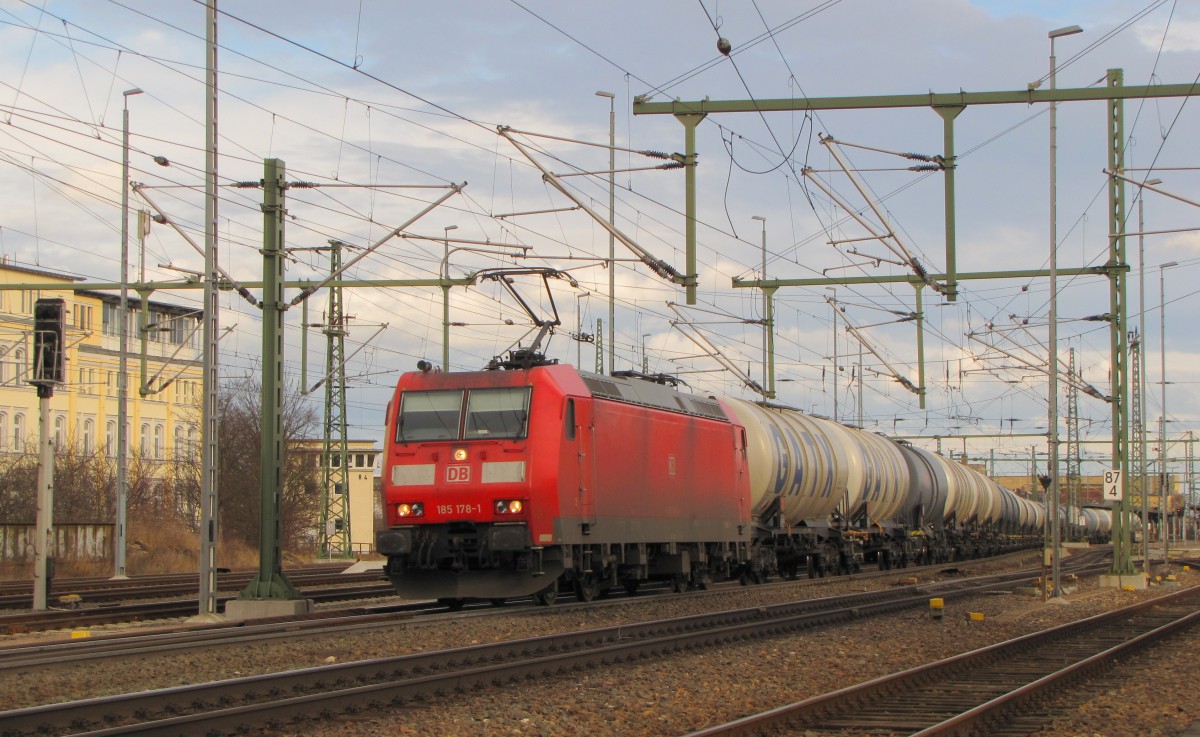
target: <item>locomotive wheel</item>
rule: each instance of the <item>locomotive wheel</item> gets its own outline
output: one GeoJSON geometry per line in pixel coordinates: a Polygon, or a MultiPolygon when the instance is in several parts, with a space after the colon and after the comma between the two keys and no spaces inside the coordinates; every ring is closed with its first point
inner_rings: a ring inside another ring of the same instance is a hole
{"type": "Polygon", "coordinates": [[[623,587],[627,595],[631,596],[636,595],[639,589],[640,583],[637,579],[627,579],[622,582],[623,587]]]}
{"type": "Polygon", "coordinates": [[[677,575],[672,578],[670,583],[671,589],[674,593],[681,593],[687,589],[687,585],[685,577],[681,575],[677,575]]]}
{"type": "Polygon", "coordinates": [[[807,570],[808,578],[812,579],[817,576],[817,566],[813,556],[806,556],[807,570]]]}
{"type": "Polygon", "coordinates": [[[507,605],[507,599],[502,597],[497,598],[491,598],[490,601],[493,606],[498,607],[502,607],[507,605]]]}
{"type": "Polygon", "coordinates": [[[541,606],[550,606],[554,604],[557,596],[557,584],[553,583],[544,589],[534,594],[534,599],[535,603],[541,606]]]}
{"type": "Polygon", "coordinates": [[[438,599],[438,603],[446,607],[452,611],[458,611],[464,609],[465,600],[461,598],[444,598],[438,599]]]}
{"type": "Polygon", "coordinates": [[[594,600],[599,592],[599,585],[594,573],[588,572],[575,579],[575,591],[577,599],[581,602],[590,602],[594,600]]]}

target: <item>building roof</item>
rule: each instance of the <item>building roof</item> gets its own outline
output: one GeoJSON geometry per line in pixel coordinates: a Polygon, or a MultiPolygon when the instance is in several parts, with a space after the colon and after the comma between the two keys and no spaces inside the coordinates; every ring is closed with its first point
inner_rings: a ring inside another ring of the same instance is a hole
{"type": "Polygon", "coordinates": [[[86,280],[82,277],[69,275],[64,273],[51,271],[41,268],[34,268],[30,266],[26,266],[18,265],[9,261],[7,256],[0,256],[0,269],[4,270],[57,279],[70,282],[78,282],[86,280]]]}

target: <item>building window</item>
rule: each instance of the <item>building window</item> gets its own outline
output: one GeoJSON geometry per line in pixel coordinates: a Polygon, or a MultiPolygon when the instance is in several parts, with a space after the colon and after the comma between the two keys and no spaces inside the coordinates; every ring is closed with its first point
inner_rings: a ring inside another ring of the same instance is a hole
{"type": "Polygon", "coordinates": [[[25,418],[23,414],[17,413],[13,419],[13,439],[12,446],[15,451],[24,451],[25,442],[25,418]]]}
{"type": "Polygon", "coordinates": [[[74,326],[79,329],[85,331],[90,331],[92,324],[93,307],[90,305],[80,304],[76,304],[74,310],[74,326]]]}
{"type": "Polygon", "coordinates": [[[106,302],[103,306],[102,311],[102,332],[106,335],[116,335],[119,323],[119,304],[106,302]]]}
{"type": "Polygon", "coordinates": [[[53,426],[53,441],[57,450],[61,450],[65,448],[66,438],[66,421],[65,417],[61,415],[57,415],[54,419],[53,426]]]}
{"type": "Polygon", "coordinates": [[[106,434],[105,447],[107,457],[112,458],[116,457],[116,423],[110,420],[106,424],[106,434]]]}
{"type": "Polygon", "coordinates": [[[95,421],[89,418],[84,420],[82,437],[83,449],[85,453],[89,454],[94,450],[95,421]]]}
{"type": "Polygon", "coordinates": [[[9,447],[8,440],[8,417],[7,413],[0,413],[0,449],[6,449],[9,447]]]}
{"type": "Polygon", "coordinates": [[[150,425],[147,423],[142,423],[140,431],[140,452],[143,457],[149,457],[151,450],[151,446],[150,425]]]}
{"type": "Polygon", "coordinates": [[[165,448],[164,449],[165,439],[165,430],[164,426],[160,424],[156,424],[154,428],[154,434],[153,439],[154,445],[153,450],[155,459],[160,459],[164,458],[165,448]]]}
{"type": "Polygon", "coordinates": [[[14,382],[19,382],[25,374],[26,368],[26,351],[24,347],[19,347],[14,350],[13,367],[13,377],[14,382]]]}

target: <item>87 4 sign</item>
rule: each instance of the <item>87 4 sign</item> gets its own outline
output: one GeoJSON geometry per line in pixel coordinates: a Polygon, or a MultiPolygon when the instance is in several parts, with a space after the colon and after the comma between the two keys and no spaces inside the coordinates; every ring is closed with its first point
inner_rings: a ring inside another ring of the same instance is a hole
{"type": "Polygon", "coordinates": [[[1103,474],[1104,498],[1111,501],[1118,501],[1123,500],[1121,480],[1121,471],[1114,469],[1106,469],[1103,474]]]}

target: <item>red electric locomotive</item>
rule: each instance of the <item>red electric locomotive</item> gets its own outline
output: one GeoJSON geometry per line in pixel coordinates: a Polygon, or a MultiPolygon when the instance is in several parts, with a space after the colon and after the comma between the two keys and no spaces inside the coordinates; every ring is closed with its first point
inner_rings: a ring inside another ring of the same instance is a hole
{"type": "Polygon", "coordinates": [[[677,393],[663,383],[607,377],[581,372],[568,365],[537,365],[524,369],[454,373],[426,371],[403,374],[390,404],[382,490],[387,528],[377,535],[378,551],[387,556],[386,573],[402,596],[460,602],[467,598],[500,599],[533,595],[546,604],[566,585],[585,601],[616,585],[632,591],[648,580],[669,580],[674,586],[705,585],[715,576],[732,576],[749,563],[752,532],[744,431],[715,400],[677,393]]]}

